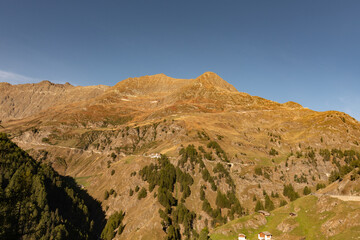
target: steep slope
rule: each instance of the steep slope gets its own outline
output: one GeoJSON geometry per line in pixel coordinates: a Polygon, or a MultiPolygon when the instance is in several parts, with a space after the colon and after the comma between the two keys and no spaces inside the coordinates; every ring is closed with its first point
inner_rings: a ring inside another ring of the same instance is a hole
{"type": "Polygon", "coordinates": [[[37,162],[26,153],[9,140],[5,134],[0,133],[0,239],[70,239],[97,239],[102,228],[103,224],[104,216],[99,203],[93,199],[84,191],[79,189],[71,178],[67,178],[60,176],[50,167],[44,164],[37,162]]]}
{"type": "Polygon", "coordinates": [[[92,99],[105,91],[109,87],[103,86],[75,87],[68,83],[64,84],[55,84],[48,81],[43,81],[36,84],[30,84],[12,85],[8,83],[0,83],[0,119],[4,122],[13,119],[19,119],[36,114],[53,106],[67,104],[92,99]]]}

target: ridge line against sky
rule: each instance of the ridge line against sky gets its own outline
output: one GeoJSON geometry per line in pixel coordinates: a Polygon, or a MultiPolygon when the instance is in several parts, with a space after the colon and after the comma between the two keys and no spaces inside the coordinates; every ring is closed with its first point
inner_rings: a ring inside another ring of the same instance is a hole
{"type": "MultiPolygon", "coordinates": [[[[16,73],[12,72],[4,71],[0,69],[0,82],[5,82],[9,83],[13,85],[20,84],[33,83],[37,83],[41,81],[47,80],[49,79],[39,78],[37,76],[37,78],[26,76],[16,73]]],[[[66,82],[62,81],[52,80],[50,81],[54,83],[64,84],[66,82]]]]}
{"type": "MultiPolygon", "coordinates": [[[[13,85],[20,84],[33,83],[37,83],[41,81],[46,80],[44,79],[27,77],[19,74],[4,71],[0,70],[0,82],[5,82],[9,83],[13,85]]],[[[359,121],[360,117],[356,115],[359,113],[353,111],[351,107],[352,104],[351,99],[344,97],[340,97],[339,100],[344,106],[344,110],[341,111],[345,112],[355,118],[359,121]]],[[[64,84],[64,82],[54,81],[50,81],[54,83],[64,84]]],[[[360,97],[356,100],[360,103],[360,97]]],[[[287,101],[291,101],[293,100],[289,100],[287,101]]],[[[333,109],[329,109],[327,110],[331,110],[333,109]]]]}
{"type": "Polygon", "coordinates": [[[69,82],[74,85],[113,85],[126,78],[162,73],[175,78],[194,78],[208,71],[214,72],[242,92],[279,102],[294,101],[317,111],[334,110],[343,111],[360,120],[360,45],[360,1],[352,0],[337,1],[333,0],[303,1],[274,0],[270,1],[229,1],[221,2],[210,0],[184,1],[180,3],[167,1],[83,1],[52,1],[38,0],[30,1],[0,1],[0,80],[16,83],[37,82],[45,79],[58,83],[69,82]]]}

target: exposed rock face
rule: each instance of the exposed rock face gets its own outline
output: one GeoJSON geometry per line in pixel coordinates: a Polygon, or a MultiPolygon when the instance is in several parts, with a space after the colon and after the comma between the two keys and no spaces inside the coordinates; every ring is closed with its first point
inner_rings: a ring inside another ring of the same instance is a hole
{"type": "MultiPolygon", "coordinates": [[[[325,223],[321,225],[321,231],[325,236],[330,237],[338,234],[342,232],[347,229],[351,229],[355,227],[360,227],[360,224],[358,220],[360,216],[360,208],[351,209],[350,211],[347,209],[345,207],[342,214],[338,214],[328,219],[325,223]]],[[[327,212],[331,212],[344,202],[339,200],[325,196],[321,196],[317,204],[317,208],[319,213],[327,212]]]]}
{"type": "Polygon", "coordinates": [[[298,227],[299,224],[298,223],[292,224],[284,222],[280,223],[277,227],[277,229],[283,232],[283,233],[287,233],[290,232],[297,227],[298,227]]]}
{"type": "Polygon", "coordinates": [[[266,218],[264,217],[266,216],[260,215],[255,215],[254,218],[249,220],[244,223],[244,228],[249,228],[247,229],[253,228],[257,228],[261,226],[266,224],[267,222],[266,218]]]}
{"type": "Polygon", "coordinates": [[[342,216],[337,216],[332,218],[326,222],[321,226],[321,230],[323,234],[329,237],[336,235],[342,232],[347,229],[350,229],[354,227],[359,227],[359,222],[358,220],[360,216],[360,211],[358,210],[354,210],[356,211],[346,214],[348,215],[342,216]]]}

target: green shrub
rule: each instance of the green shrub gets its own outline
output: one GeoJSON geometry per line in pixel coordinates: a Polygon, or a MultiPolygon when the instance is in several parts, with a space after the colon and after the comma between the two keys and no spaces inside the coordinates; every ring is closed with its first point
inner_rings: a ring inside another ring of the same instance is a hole
{"type": "Polygon", "coordinates": [[[260,167],[256,167],[255,170],[255,174],[258,175],[263,175],[262,168],[260,167]]]}
{"type": "Polygon", "coordinates": [[[147,192],[145,188],[144,187],[139,191],[138,196],[138,198],[139,200],[146,197],[147,196],[147,192]]]}
{"type": "Polygon", "coordinates": [[[283,200],[281,200],[280,203],[280,207],[283,206],[287,205],[287,201],[283,200]]]}
{"type": "Polygon", "coordinates": [[[303,190],[303,194],[305,195],[309,195],[311,193],[311,189],[307,186],[305,186],[303,190]]]}
{"type": "Polygon", "coordinates": [[[270,155],[275,156],[279,154],[278,151],[273,148],[271,148],[269,152],[270,155]]]}
{"type": "Polygon", "coordinates": [[[326,187],[326,185],[322,183],[318,183],[316,186],[316,190],[322,189],[326,187]]]}
{"type": "Polygon", "coordinates": [[[104,198],[106,201],[109,197],[109,192],[106,190],[105,190],[104,194],[104,198]]]}

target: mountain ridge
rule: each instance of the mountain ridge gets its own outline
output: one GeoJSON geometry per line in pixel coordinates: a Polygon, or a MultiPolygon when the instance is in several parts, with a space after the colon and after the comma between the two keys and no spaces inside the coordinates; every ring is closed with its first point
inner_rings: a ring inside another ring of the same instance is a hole
{"type": "MultiPolygon", "coordinates": [[[[278,207],[292,199],[284,192],[285,186],[291,185],[294,192],[301,195],[305,186],[314,192],[327,183],[346,177],[351,183],[358,178],[360,153],[360,123],[347,114],[334,111],[318,112],[305,108],[294,102],[280,103],[239,92],[213,73],[206,73],[195,79],[173,79],[163,74],[126,79],[113,86],[101,90],[99,94],[77,102],[55,105],[24,118],[3,122],[1,131],[8,133],[15,142],[35,158],[50,164],[61,174],[72,176],[94,197],[100,201],[108,217],[117,212],[125,211],[123,233],[115,239],[154,239],[172,235],[195,236],[206,226],[211,229],[235,218],[253,213],[257,206],[267,201],[266,208],[278,207]]],[[[360,193],[355,183],[343,188],[355,195],[360,193]]]]}
{"type": "Polygon", "coordinates": [[[103,85],[80,87],[82,86],[74,86],[68,83],[62,84],[58,84],[47,81],[43,81],[38,83],[20,84],[14,85],[7,83],[0,83],[0,92],[2,93],[0,97],[0,119],[4,122],[13,119],[19,119],[31,116],[54,106],[68,104],[75,102],[80,102],[85,100],[89,100],[104,92],[108,87],[103,85]]]}
{"type": "Polygon", "coordinates": [[[186,105],[199,104],[204,111],[225,111],[235,111],[260,109],[267,110],[284,108],[293,109],[304,109],[300,104],[290,101],[282,104],[280,103],[237,91],[235,87],[228,83],[216,74],[212,72],[206,72],[194,79],[178,79],[166,76],[165,74],[159,74],[125,79],[110,87],[102,85],[90,86],[79,86],[75,87],[68,83],[64,84],[55,84],[48,81],[44,81],[34,84],[9,85],[4,83],[0,84],[0,90],[4,93],[0,99],[0,107],[2,114],[0,114],[0,119],[4,122],[9,120],[22,118],[37,114],[47,109],[55,107],[55,111],[61,111],[78,108],[83,109],[93,106],[117,108],[131,109],[134,104],[139,106],[143,105],[143,109],[155,109],[160,112],[162,108],[172,107],[177,105],[181,108],[182,103],[186,109],[186,105]],[[22,112],[18,107],[16,112],[10,110],[17,104],[18,100],[20,105],[25,105],[25,102],[30,104],[22,112]],[[26,96],[20,96],[27,91],[31,93],[33,97],[26,96]],[[43,100],[46,95],[52,95],[47,97],[46,101],[43,100]]]}

